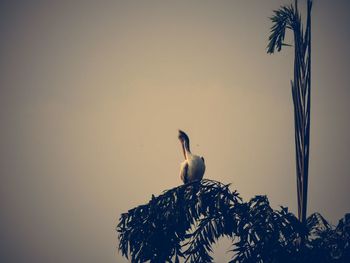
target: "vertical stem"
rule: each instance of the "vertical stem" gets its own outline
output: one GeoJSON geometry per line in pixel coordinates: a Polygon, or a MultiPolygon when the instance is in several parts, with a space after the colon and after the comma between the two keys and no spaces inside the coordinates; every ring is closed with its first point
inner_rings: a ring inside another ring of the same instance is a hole
{"type": "Polygon", "coordinates": [[[295,45],[294,50],[294,82],[292,87],[294,96],[294,114],[295,124],[296,164],[297,189],[298,209],[298,217],[300,221],[302,221],[303,209],[303,202],[304,167],[304,103],[304,98],[302,90],[302,84],[303,73],[301,70],[301,65],[304,61],[303,60],[303,56],[299,53],[303,50],[302,46],[301,27],[299,23],[299,13],[298,9],[297,0],[295,0],[295,7],[294,14],[295,18],[294,22],[295,22],[293,29],[294,33],[294,41],[295,45]]]}
{"type": "Polygon", "coordinates": [[[297,191],[298,207],[298,218],[302,223],[306,223],[307,205],[308,183],[309,154],[310,138],[310,123],[311,89],[311,12],[312,0],[308,0],[307,7],[307,19],[305,36],[303,34],[302,25],[298,8],[298,1],[295,0],[294,21],[293,27],[295,47],[294,70],[294,80],[292,83],[292,89],[294,109],[295,128],[296,162],[297,191]]]}
{"type": "Polygon", "coordinates": [[[303,224],[306,222],[307,206],[308,184],[308,172],[309,164],[310,142],[310,124],[311,102],[311,14],[312,0],[308,0],[307,7],[307,26],[305,39],[307,47],[307,55],[306,62],[307,66],[306,71],[306,78],[305,83],[307,90],[306,94],[307,96],[306,121],[305,133],[306,137],[305,143],[304,158],[305,167],[304,168],[304,175],[303,196],[302,219],[303,224]]]}

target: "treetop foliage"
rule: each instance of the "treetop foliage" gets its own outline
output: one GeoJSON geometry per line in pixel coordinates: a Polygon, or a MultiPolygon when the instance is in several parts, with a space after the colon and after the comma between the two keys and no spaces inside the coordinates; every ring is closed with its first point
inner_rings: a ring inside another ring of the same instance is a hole
{"type": "Polygon", "coordinates": [[[120,242],[119,249],[124,257],[130,258],[131,262],[179,262],[181,257],[187,262],[212,262],[212,244],[222,236],[226,236],[232,239],[232,257],[231,262],[349,262],[350,256],[350,213],[340,221],[337,227],[333,227],[318,213],[312,214],[307,220],[307,225],[303,225],[285,206],[277,210],[271,209],[267,196],[256,196],[248,202],[244,202],[237,192],[229,190],[229,186],[213,180],[203,180],[184,185],[169,190],[157,197],[153,196],[147,204],[138,206],[121,215],[117,229],[120,242]]]}

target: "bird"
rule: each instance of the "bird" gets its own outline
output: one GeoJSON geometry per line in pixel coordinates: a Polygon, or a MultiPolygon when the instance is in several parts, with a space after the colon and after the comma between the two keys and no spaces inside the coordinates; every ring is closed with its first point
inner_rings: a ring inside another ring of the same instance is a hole
{"type": "Polygon", "coordinates": [[[184,131],[180,130],[178,130],[178,138],[182,146],[182,149],[185,160],[181,163],[180,168],[180,177],[184,184],[202,180],[203,177],[206,169],[204,158],[197,155],[191,153],[190,148],[190,141],[188,136],[184,131]]]}

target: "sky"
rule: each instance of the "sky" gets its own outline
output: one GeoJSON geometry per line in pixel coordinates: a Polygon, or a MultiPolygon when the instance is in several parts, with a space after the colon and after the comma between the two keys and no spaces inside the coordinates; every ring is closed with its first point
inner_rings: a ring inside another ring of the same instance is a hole
{"type": "MultiPolygon", "coordinates": [[[[256,195],[267,195],[273,207],[286,206],[293,212],[297,212],[293,115],[290,81],[293,73],[293,48],[284,48],[281,53],[267,55],[266,49],[272,10],[292,1],[264,0],[204,1],[30,1],[1,1],[0,6],[0,146],[0,232],[0,262],[109,262],[127,262],[118,252],[115,228],[120,214],[149,200],[151,196],[180,185],[179,168],[183,158],[176,131],[181,128],[190,135],[192,152],[205,157],[207,169],[204,177],[232,184],[231,189],[238,191],[246,201],[256,195]]],[[[308,213],[319,212],[334,224],[350,209],[349,177],[350,167],[350,126],[349,109],[350,55],[348,48],[350,37],[350,2],[343,0],[315,0],[312,15],[312,91],[311,142],[308,213]]],[[[231,256],[223,252],[230,248],[228,241],[215,246],[215,262],[224,262],[231,256]]]]}

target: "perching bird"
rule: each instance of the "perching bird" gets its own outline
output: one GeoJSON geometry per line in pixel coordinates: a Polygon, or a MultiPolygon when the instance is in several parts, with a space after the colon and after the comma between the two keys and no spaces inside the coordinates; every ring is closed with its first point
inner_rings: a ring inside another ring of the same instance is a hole
{"type": "Polygon", "coordinates": [[[200,181],[203,177],[205,170],[205,165],[204,158],[193,154],[190,151],[190,145],[189,138],[186,133],[180,130],[179,131],[178,139],[180,140],[182,147],[183,152],[185,159],[185,161],[181,163],[180,172],[180,177],[181,179],[184,183],[185,184],[196,181],[200,181]]]}

